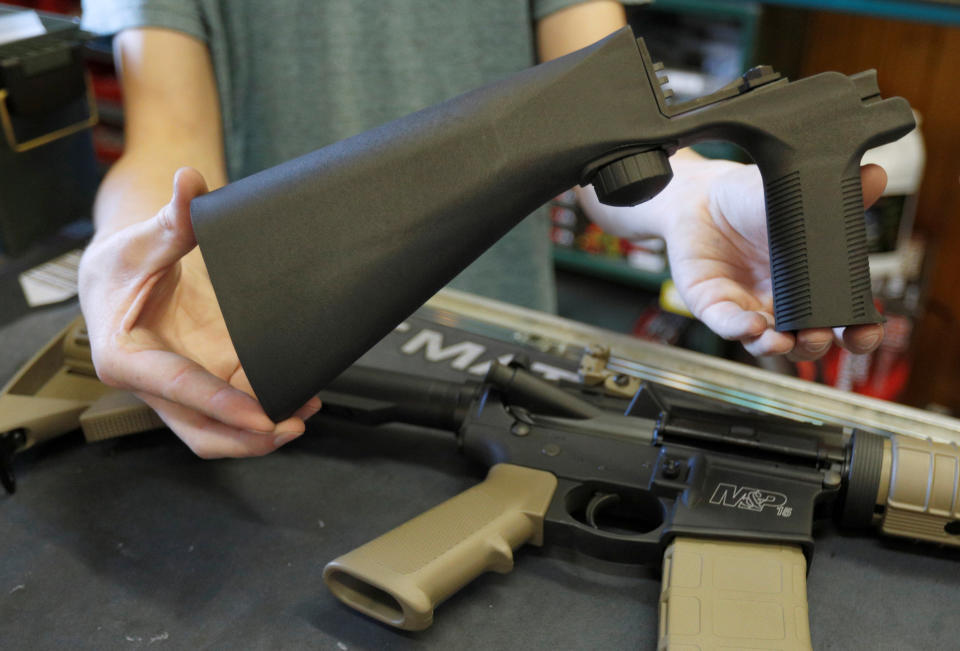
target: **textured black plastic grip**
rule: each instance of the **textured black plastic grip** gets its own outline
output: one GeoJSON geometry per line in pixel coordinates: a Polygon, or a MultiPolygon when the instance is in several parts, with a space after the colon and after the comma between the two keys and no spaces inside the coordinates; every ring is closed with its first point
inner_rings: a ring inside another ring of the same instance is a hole
{"type": "Polygon", "coordinates": [[[828,167],[808,165],[765,182],[765,187],[771,271],[774,297],[776,328],[781,331],[875,323],[882,320],[872,301],[859,167],[844,177],[828,167]]]}

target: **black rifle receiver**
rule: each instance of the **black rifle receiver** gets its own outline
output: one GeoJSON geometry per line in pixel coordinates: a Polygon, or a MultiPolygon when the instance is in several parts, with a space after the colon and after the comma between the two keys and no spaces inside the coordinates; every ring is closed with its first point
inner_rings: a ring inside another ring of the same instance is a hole
{"type": "Polygon", "coordinates": [[[760,167],[765,187],[777,329],[784,331],[880,322],[871,297],[858,162],[866,149],[896,140],[916,124],[908,103],[901,98],[881,99],[873,70],[849,76],[830,71],[791,83],[768,67],[755,68],[714,94],[684,103],[673,103],[643,42],[626,27],[594,45],[238,181],[193,201],[191,208],[196,234],[231,336],[249,380],[270,417],[279,421],[293,412],[534,209],[573,185],[593,183],[602,202],[631,206],[655,196],[672,178],[668,158],[676,149],[705,140],[725,140],[742,147],[760,167]]]}

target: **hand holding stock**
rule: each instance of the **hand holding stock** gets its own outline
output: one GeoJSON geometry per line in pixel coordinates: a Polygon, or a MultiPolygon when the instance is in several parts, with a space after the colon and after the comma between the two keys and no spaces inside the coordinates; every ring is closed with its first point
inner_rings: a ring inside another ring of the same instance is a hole
{"type": "Polygon", "coordinates": [[[189,213],[189,201],[207,191],[203,178],[193,169],[182,169],[175,178],[172,200],[153,218],[95,239],[85,252],[80,269],[80,297],[90,337],[94,364],[103,383],[137,393],[200,457],[263,455],[276,447],[304,430],[302,419],[316,411],[318,405],[314,400],[292,417],[275,425],[256,402],[231,344],[193,235],[189,213]]]}
{"type": "MultiPolygon", "coordinates": [[[[630,207],[611,206],[600,203],[591,187],[579,191],[580,202],[588,216],[611,234],[634,240],[658,235],[666,241],[672,279],[691,312],[722,337],[740,342],[753,355],[788,354],[795,360],[817,359],[827,352],[834,337],[829,328],[816,328],[793,332],[779,332],[774,327],[774,307],[762,179],[757,166],[703,159],[690,150],[681,150],[671,160],[675,176],[662,192],[645,203],[630,207]]],[[[866,353],[878,345],[883,331],[879,323],[847,327],[840,342],[854,353],[866,353]]],[[[861,170],[865,206],[871,205],[880,195],[885,184],[883,168],[871,164],[861,170]]]]}
{"type": "MultiPolygon", "coordinates": [[[[669,252],[674,279],[678,286],[687,288],[691,304],[696,306],[707,325],[722,335],[739,338],[750,353],[758,355],[787,353],[794,361],[816,359],[825,354],[835,336],[829,327],[810,328],[793,332],[774,329],[775,303],[772,288],[770,251],[764,214],[762,178],[755,166],[738,166],[722,176],[711,186],[707,212],[687,222],[675,221],[671,225],[680,230],[702,227],[708,234],[712,228],[721,234],[720,249],[711,251],[704,240],[691,232],[672,235],[675,253],[669,252]],[[744,324],[744,311],[758,311],[766,323],[753,319],[753,332],[747,332],[745,328],[738,333],[735,324],[744,324]],[[700,262],[684,256],[702,255],[700,262]]],[[[880,323],[845,326],[838,342],[855,354],[869,352],[879,345],[883,332],[880,323]]],[[[881,194],[886,183],[886,175],[880,166],[870,165],[860,169],[863,192],[863,208],[872,205],[881,194]]]]}

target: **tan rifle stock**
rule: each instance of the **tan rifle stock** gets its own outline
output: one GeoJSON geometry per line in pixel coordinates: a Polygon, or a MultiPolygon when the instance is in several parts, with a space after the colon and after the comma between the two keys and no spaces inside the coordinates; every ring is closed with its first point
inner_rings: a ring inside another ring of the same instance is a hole
{"type": "Polygon", "coordinates": [[[24,438],[20,450],[81,427],[87,441],[96,441],[159,428],[165,426],[155,412],[131,393],[114,389],[99,381],[92,362],[89,342],[82,317],[77,317],[30,360],[0,391],[0,433],[21,431],[24,438]]]}

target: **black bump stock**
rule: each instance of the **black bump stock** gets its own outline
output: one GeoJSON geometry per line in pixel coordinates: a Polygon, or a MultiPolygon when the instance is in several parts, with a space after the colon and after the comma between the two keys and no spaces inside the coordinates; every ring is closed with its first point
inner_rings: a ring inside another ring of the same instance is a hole
{"type": "Polygon", "coordinates": [[[276,420],[287,417],[530,212],[563,190],[603,172],[611,201],[634,204],[658,193],[669,178],[660,155],[702,140],[726,140],[741,146],[757,161],[767,185],[778,330],[877,322],[870,294],[859,192],[858,164],[864,149],[899,138],[915,125],[909,106],[900,98],[880,100],[871,72],[848,77],[832,72],[791,83],[772,75],[768,83],[732,85],[711,99],[668,105],[645,47],[626,28],[592,46],[233,183],[192,202],[194,226],[228,329],[251,384],[268,414],[276,420]]]}

